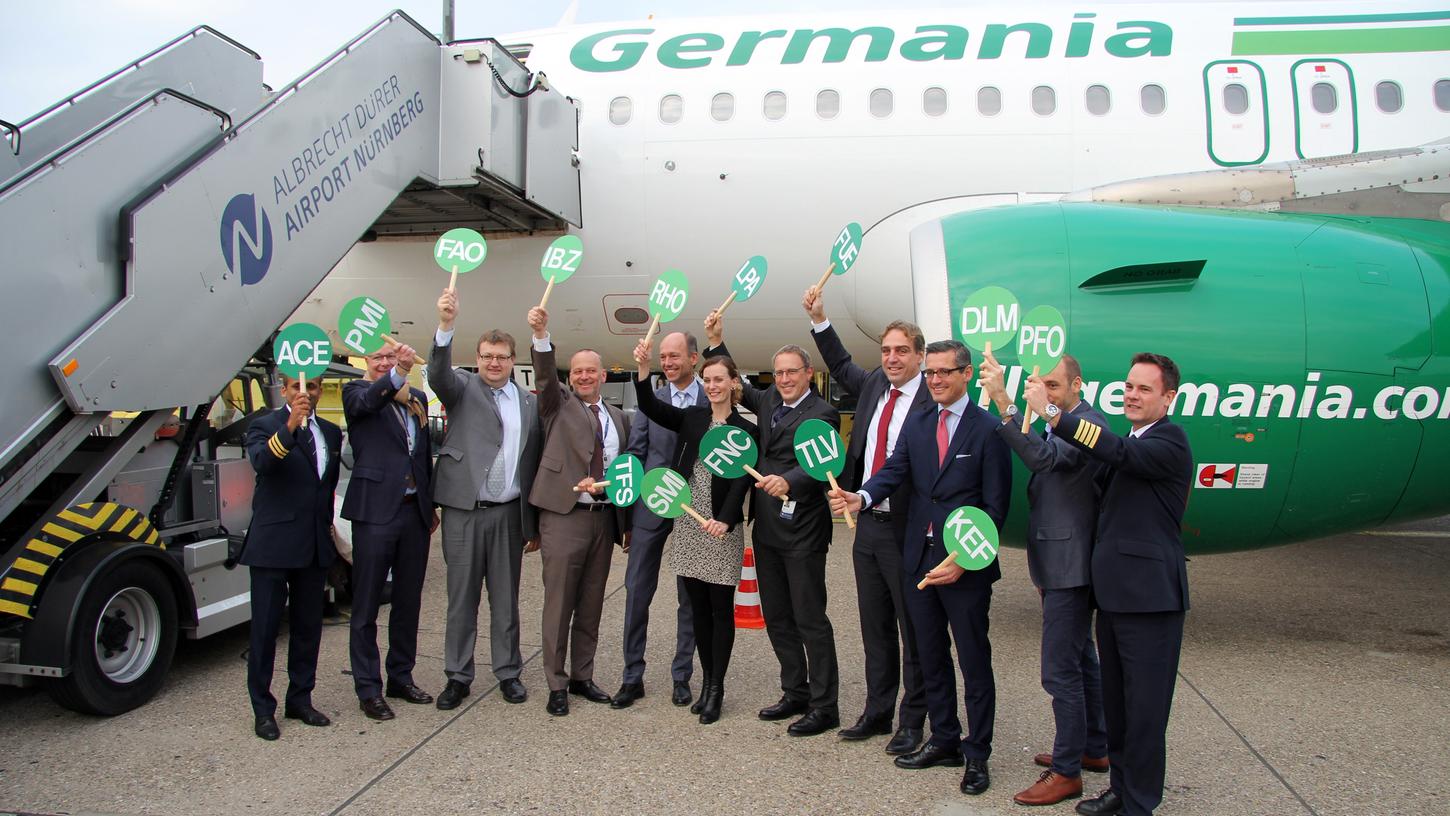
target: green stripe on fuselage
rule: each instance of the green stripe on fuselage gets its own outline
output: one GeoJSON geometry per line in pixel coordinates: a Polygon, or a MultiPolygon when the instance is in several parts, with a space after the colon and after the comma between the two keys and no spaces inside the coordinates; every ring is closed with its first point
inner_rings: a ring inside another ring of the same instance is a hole
{"type": "Polygon", "coordinates": [[[1450,19],[1450,11],[1442,12],[1422,12],[1379,14],[1276,17],[1249,17],[1235,18],[1234,23],[1237,26],[1313,25],[1330,24],[1355,24],[1401,22],[1418,22],[1450,19]]]}
{"type": "Polygon", "coordinates": [[[1450,26],[1429,27],[1285,31],[1241,31],[1233,33],[1233,56],[1431,52],[1450,51],[1450,26]]]}

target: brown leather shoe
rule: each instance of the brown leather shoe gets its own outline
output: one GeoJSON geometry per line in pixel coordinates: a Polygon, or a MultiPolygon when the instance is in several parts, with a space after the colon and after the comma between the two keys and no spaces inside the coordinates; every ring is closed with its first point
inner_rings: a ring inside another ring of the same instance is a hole
{"type": "MultiPolygon", "coordinates": [[[[1105,756],[1096,758],[1083,755],[1081,762],[1082,770],[1098,773],[1106,773],[1109,769],[1109,758],[1105,756]]],[[[1043,767],[1050,768],[1052,764],[1052,753],[1040,753],[1035,755],[1034,760],[1035,764],[1043,767]]]]}
{"type": "Polygon", "coordinates": [[[1014,802],[1023,805],[1052,805],[1070,798],[1081,797],[1083,788],[1081,776],[1069,778],[1049,770],[1042,773],[1037,782],[1013,797],[1014,802]]]}

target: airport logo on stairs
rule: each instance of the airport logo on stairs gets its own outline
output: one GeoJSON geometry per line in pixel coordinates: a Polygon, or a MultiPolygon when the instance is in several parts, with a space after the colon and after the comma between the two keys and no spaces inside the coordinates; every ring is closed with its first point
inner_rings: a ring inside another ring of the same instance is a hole
{"type": "Polygon", "coordinates": [[[223,257],[230,271],[240,276],[242,285],[252,285],[260,282],[266,274],[271,262],[273,245],[271,224],[265,209],[258,203],[253,194],[243,193],[235,196],[229,201],[223,212],[220,224],[220,244],[223,257]]]}

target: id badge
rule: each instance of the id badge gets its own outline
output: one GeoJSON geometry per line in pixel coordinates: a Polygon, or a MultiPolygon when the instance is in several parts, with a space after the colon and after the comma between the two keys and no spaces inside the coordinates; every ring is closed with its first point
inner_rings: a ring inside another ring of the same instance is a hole
{"type": "Polygon", "coordinates": [[[796,500],[792,499],[783,503],[779,514],[780,518],[788,521],[793,519],[794,512],[796,508],[796,500]]]}

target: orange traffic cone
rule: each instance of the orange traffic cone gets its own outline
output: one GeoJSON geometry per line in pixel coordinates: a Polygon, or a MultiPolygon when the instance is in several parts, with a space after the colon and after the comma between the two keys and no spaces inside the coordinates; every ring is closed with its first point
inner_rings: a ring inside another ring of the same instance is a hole
{"type": "Polygon", "coordinates": [[[735,624],[738,629],[760,629],[765,627],[765,622],[761,611],[756,573],[752,548],[747,543],[744,554],[741,578],[735,596],[735,624]]]}

